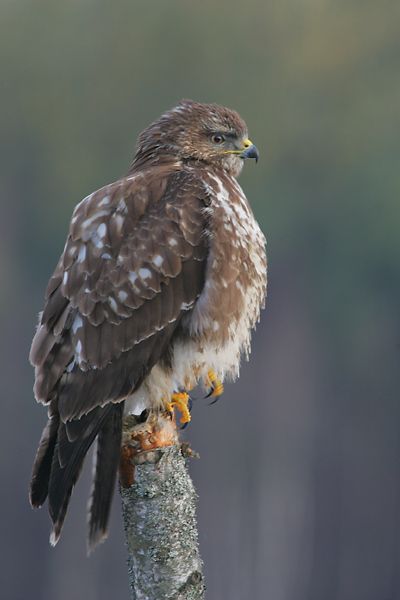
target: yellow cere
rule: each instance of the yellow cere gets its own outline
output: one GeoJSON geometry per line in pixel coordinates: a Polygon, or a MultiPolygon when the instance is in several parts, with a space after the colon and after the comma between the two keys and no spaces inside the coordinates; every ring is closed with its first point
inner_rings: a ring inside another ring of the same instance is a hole
{"type": "Polygon", "coordinates": [[[240,150],[230,150],[224,151],[224,154],[240,154],[245,150],[253,145],[253,142],[249,139],[248,138],[243,141],[243,148],[240,150]]]}

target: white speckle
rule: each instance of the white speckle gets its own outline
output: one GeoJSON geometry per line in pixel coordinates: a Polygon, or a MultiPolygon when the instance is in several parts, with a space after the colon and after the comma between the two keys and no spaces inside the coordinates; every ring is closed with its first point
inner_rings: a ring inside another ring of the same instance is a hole
{"type": "Polygon", "coordinates": [[[102,252],[101,258],[106,259],[104,260],[109,260],[113,257],[107,252],[103,253],[102,252]]]}
{"type": "Polygon", "coordinates": [[[143,279],[147,279],[151,277],[152,275],[151,271],[147,268],[140,268],[139,271],[139,276],[143,279]]]}
{"type": "Polygon", "coordinates": [[[78,313],[75,318],[72,324],[72,330],[74,334],[76,333],[78,329],[80,329],[83,325],[83,321],[79,313],[78,313]]]}
{"type": "Polygon", "coordinates": [[[213,331],[215,332],[219,330],[220,326],[218,322],[217,321],[213,321],[212,326],[213,331]]]}
{"type": "Polygon", "coordinates": [[[244,292],[243,287],[240,281],[238,280],[236,280],[235,283],[236,288],[242,292],[242,293],[244,292]]]}
{"type": "Polygon", "coordinates": [[[178,245],[178,243],[176,239],[174,238],[169,238],[168,240],[168,244],[173,247],[178,245]]]}
{"type": "Polygon", "coordinates": [[[85,229],[95,221],[95,220],[100,218],[109,214],[109,210],[104,210],[100,211],[97,211],[90,217],[84,220],[81,225],[82,229],[85,229]]]}
{"type": "Polygon", "coordinates": [[[115,221],[117,230],[119,233],[122,228],[124,222],[124,218],[121,214],[115,213],[113,217],[115,221]]]}
{"type": "Polygon", "coordinates": [[[84,360],[84,358],[82,352],[83,349],[81,340],[78,340],[75,347],[75,361],[79,363],[83,362],[84,360]]]}
{"type": "Polygon", "coordinates": [[[75,360],[72,360],[68,365],[66,369],[66,370],[68,373],[72,371],[76,363],[75,364],[75,360]]]}
{"type": "Polygon", "coordinates": [[[120,213],[125,214],[127,213],[127,206],[124,198],[121,198],[117,206],[117,209],[120,213]]]}
{"type": "Polygon", "coordinates": [[[104,247],[104,243],[103,242],[99,237],[96,232],[92,234],[91,238],[93,243],[96,247],[96,248],[101,249],[104,247]]]}
{"type": "Polygon", "coordinates": [[[188,303],[184,302],[183,302],[180,307],[181,310],[186,310],[190,309],[193,305],[193,302],[188,303]]]}
{"type": "Polygon", "coordinates": [[[110,196],[106,195],[106,197],[105,195],[101,201],[100,200],[99,206],[108,205],[110,202],[110,196]]]}
{"type": "Polygon", "coordinates": [[[86,293],[90,293],[91,292],[90,288],[86,287],[85,286],[84,292],[86,293]]]}
{"type": "Polygon", "coordinates": [[[92,232],[90,236],[91,240],[96,247],[96,248],[100,249],[104,247],[104,238],[107,232],[107,228],[105,223],[100,223],[96,230],[92,232]]]}
{"type": "Polygon", "coordinates": [[[77,263],[81,263],[85,260],[86,256],[86,245],[84,244],[82,244],[79,251],[77,261],[79,262],[77,263]]]}
{"type": "Polygon", "coordinates": [[[160,267],[164,261],[164,259],[161,255],[157,254],[159,255],[154,256],[152,261],[153,263],[156,267],[160,267]]]}
{"type": "Polygon", "coordinates": [[[141,174],[135,174],[137,175],[132,175],[128,177],[126,177],[126,180],[130,181],[134,181],[133,180],[141,178],[141,174]]]}
{"type": "Polygon", "coordinates": [[[138,276],[136,272],[137,271],[129,271],[129,273],[128,277],[132,284],[135,284],[136,280],[137,280],[138,276]]]}
{"type": "Polygon", "coordinates": [[[118,307],[117,303],[114,298],[110,296],[108,299],[108,302],[110,306],[115,313],[117,313],[118,309],[118,307]]]}
{"type": "Polygon", "coordinates": [[[68,280],[68,273],[66,270],[63,275],[63,284],[66,285],[68,280]]]}
{"type": "Polygon", "coordinates": [[[121,289],[118,293],[118,298],[121,302],[125,302],[125,301],[128,297],[128,295],[126,291],[122,290],[121,289]]]}
{"type": "Polygon", "coordinates": [[[101,223],[98,227],[97,229],[97,233],[100,238],[101,238],[105,237],[107,230],[106,225],[105,223],[101,223]]]}
{"type": "Polygon", "coordinates": [[[185,107],[181,106],[178,105],[178,106],[174,108],[169,111],[171,113],[176,113],[180,114],[185,112],[185,107]]]}

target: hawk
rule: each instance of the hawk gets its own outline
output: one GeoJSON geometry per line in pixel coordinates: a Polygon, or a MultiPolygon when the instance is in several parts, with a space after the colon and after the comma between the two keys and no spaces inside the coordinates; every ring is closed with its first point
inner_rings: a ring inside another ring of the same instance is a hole
{"type": "Polygon", "coordinates": [[[127,176],[88,195],[75,208],[64,250],[46,289],[44,309],[31,347],[30,360],[35,369],[35,399],[48,407],[48,418],[35,459],[30,489],[31,506],[39,507],[47,500],[53,527],[50,540],[53,546],[59,538],[70,498],[88,450],[96,439],[94,478],[89,513],[89,548],[106,537],[108,519],[118,468],[123,414],[155,414],[180,408],[183,424],[190,420],[188,391],[200,382],[215,396],[221,394],[225,377],[236,378],[241,357],[249,354],[251,330],[258,320],[266,292],[266,265],[265,240],[237,179],[246,158],[259,158],[257,149],[248,138],[247,126],[237,113],[220,105],[183,100],[144,130],[138,138],[136,153],[127,176]]]}

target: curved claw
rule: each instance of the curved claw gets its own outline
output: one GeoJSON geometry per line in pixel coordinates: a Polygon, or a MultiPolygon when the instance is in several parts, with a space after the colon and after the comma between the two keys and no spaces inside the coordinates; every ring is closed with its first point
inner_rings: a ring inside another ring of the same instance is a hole
{"type": "Polygon", "coordinates": [[[211,404],[215,403],[218,398],[218,397],[222,395],[224,391],[224,387],[222,382],[218,379],[216,374],[213,370],[209,370],[207,376],[207,382],[210,386],[210,390],[205,397],[205,399],[212,397],[215,397],[216,399],[215,401],[211,402],[211,404]]]}
{"type": "Polygon", "coordinates": [[[172,414],[175,406],[181,414],[180,421],[182,426],[186,425],[191,419],[190,411],[191,407],[191,401],[189,395],[185,392],[178,392],[171,395],[171,401],[166,403],[167,410],[172,414]]]}
{"type": "Polygon", "coordinates": [[[218,396],[214,398],[214,400],[208,403],[208,406],[210,406],[216,403],[220,398],[220,396],[218,396]]]}

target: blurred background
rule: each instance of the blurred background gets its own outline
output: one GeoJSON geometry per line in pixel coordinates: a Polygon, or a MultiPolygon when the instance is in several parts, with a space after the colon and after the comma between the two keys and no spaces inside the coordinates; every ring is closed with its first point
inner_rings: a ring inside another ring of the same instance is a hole
{"type": "Polygon", "coordinates": [[[60,543],[54,550],[48,546],[49,521],[46,509],[33,513],[28,503],[27,490],[31,465],[46,413],[32,398],[33,373],[26,359],[46,284],[61,252],[73,206],[92,190],[119,178],[128,170],[139,131],[183,97],[221,103],[238,110],[248,123],[250,135],[262,153],[259,165],[247,163],[240,181],[267,236],[270,268],[268,304],[256,333],[250,363],[243,364],[240,382],[227,386],[222,400],[212,408],[198,401],[186,436],[202,457],[190,466],[199,497],[199,529],[210,600],[396,600],[400,598],[400,318],[399,168],[400,86],[400,5],[397,1],[349,0],[190,1],[2,0],[0,10],[0,99],[1,181],[0,258],[1,380],[0,461],[2,488],[1,597],[8,600],[128,599],[128,582],[118,493],[115,498],[110,539],[88,560],[85,555],[85,525],[90,465],[76,489],[60,543]]]}

